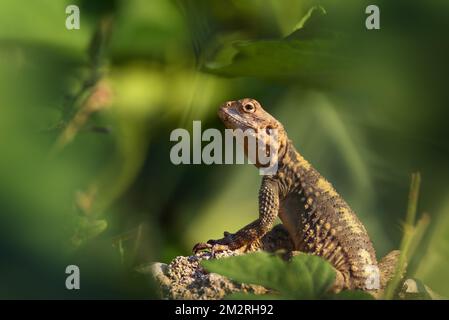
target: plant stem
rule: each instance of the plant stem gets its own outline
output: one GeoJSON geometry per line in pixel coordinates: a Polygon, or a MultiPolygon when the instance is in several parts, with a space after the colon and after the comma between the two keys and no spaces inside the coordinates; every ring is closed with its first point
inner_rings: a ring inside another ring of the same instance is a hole
{"type": "Polygon", "coordinates": [[[427,227],[430,221],[430,218],[428,214],[424,214],[415,225],[418,199],[421,180],[420,173],[418,172],[412,174],[408,203],[407,213],[403,228],[404,228],[404,232],[400,247],[400,254],[395,273],[393,277],[385,289],[383,298],[387,300],[393,299],[402,278],[405,273],[407,265],[410,259],[417,247],[424,234],[427,227]]]}
{"type": "Polygon", "coordinates": [[[80,89],[69,99],[67,104],[63,109],[63,114],[61,123],[62,131],[58,137],[52,149],[51,156],[64,148],[67,144],[71,142],[93,112],[98,111],[89,104],[89,100],[95,92],[95,89],[103,75],[104,56],[110,34],[112,30],[112,22],[113,20],[111,16],[106,16],[101,19],[95,32],[91,39],[88,51],[89,61],[89,76],[83,82],[80,89]]]}

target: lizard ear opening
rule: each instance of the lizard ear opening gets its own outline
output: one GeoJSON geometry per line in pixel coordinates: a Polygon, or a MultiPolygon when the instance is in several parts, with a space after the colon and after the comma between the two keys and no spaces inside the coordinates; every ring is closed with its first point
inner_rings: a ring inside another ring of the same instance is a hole
{"type": "Polygon", "coordinates": [[[270,125],[268,125],[267,127],[266,125],[265,131],[267,135],[270,135],[273,129],[274,128],[270,125]]]}

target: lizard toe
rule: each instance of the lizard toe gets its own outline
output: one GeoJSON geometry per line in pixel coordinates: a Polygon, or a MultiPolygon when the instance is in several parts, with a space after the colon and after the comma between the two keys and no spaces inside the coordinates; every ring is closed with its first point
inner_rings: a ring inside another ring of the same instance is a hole
{"type": "Polygon", "coordinates": [[[225,251],[230,250],[229,246],[227,245],[219,244],[217,243],[212,246],[211,250],[213,254],[225,251]]]}
{"type": "Polygon", "coordinates": [[[208,243],[197,243],[193,248],[192,250],[195,254],[199,252],[200,251],[208,249],[211,249],[212,247],[212,245],[208,243]]]}

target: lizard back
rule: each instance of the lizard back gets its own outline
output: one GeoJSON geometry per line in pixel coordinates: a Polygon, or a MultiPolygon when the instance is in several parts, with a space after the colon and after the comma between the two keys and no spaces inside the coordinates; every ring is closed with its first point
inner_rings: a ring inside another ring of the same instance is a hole
{"type": "Polygon", "coordinates": [[[291,235],[296,250],[321,256],[330,262],[344,277],[345,287],[366,289],[367,278],[377,266],[375,251],[364,226],[342,197],[338,194],[329,182],[300,155],[289,140],[287,149],[277,173],[274,178],[278,180],[281,191],[281,206],[279,215],[284,225],[291,235]]]}

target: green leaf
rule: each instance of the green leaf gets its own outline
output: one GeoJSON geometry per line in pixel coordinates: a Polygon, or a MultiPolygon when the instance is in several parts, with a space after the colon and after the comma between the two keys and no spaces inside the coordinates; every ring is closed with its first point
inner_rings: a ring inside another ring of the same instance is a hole
{"type": "Polygon", "coordinates": [[[301,254],[292,258],[290,262],[283,261],[280,257],[263,252],[258,252],[245,255],[213,260],[202,261],[203,266],[207,271],[218,273],[238,282],[261,285],[267,288],[278,291],[283,297],[294,299],[316,299],[323,295],[330,287],[333,283],[335,278],[335,272],[329,263],[321,258],[316,256],[301,254]]]}
{"type": "Polygon", "coordinates": [[[74,235],[72,238],[72,244],[76,247],[97,236],[107,229],[108,224],[106,220],[103,219],[91,220],[81,216],[78,226],[74,235]]]}
{"type": "Polygon", "coordinates": [[[298,24],[295,29],[291,34],[286,37],[286,39],[293,39],[302,40],[314,38],[326,38],[331,37],[336,35],[335,31],[328,24],[326,17],[326,10],[320,6],[316,6],[311,8],[298,24]]]}
{"type": "Polygon", "coordinates": [[[282,288],[280,276],[281,271],[284,267],[285,262],[279,258],[264,252],[257,252],[244,255],[213,260],[203,260],[201,263],[204,268],[208,271],[220,274],[238,282],[262,285],[277,290],[282,288]]]}
{"type": "Polygon", "coordinates": [[[320,7],[314,7],[309,12],[298,24],[299,28],[284,39],[280,39],[253,41],[237,41],[227,45],[214,57],[220,57],[205,64],[204,71],[224,76],[234,77],[239,76],[248,76],[273,79],[280,79],[284,80],[293,78],[306,84],[315,83],[320,84],[327,83],[333,79],[337,73],[347,66],[347,60],[339,53],[338,44],[335,40],[337,35],[325,22],[325,10],[320,7]]]}
{"type": "Polygon", "coordinates": [[[260,294],[262,295],[246,293],[237,292],[227,295],[224,300],[277,300],[282,298],[281,296],[273,294],[260,294]]]}
{"type": "Polygon", "coordinates": [[[293,282],[294,283],[293,279],[297,278],[297,285],[291,286],[291,291],[286,293],[292,293],[295,298],[299,299],[319,297],[327,291],[331,287],[335,280],[335,273],[331,265],[323,259],[317,256],[301,254],[292,259],[291,263],[287,264],[288,267],[285,271],[292,274],[293,282]]]}
{"type": "Polygon", "coordinates": [[[366,292],[359,290],[346,290],[338,293],[329,295],[328,298],[334,300],[375,300],[375,298],[370,294],[366,292]]]}

